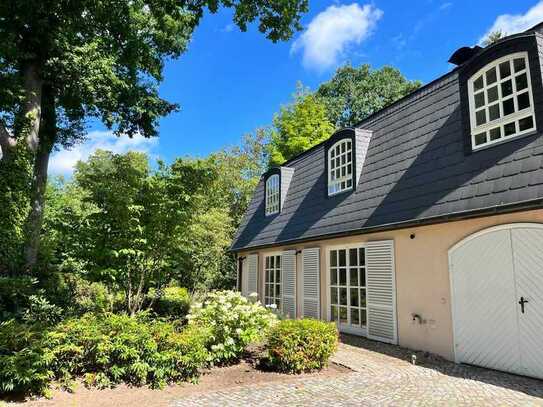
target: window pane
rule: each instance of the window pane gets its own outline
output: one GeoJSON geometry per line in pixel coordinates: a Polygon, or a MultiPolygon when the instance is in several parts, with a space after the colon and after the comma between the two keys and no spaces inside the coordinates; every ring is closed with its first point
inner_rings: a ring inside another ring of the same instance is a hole
{"type": "Polygon", "coordinates": [[[483,144],[487,142],[486,136],[486,132],[482,132],[484,133],[480,133],[474,136],[475,144],[476,146],[479,145],[483,144]]]}
{"type": "Polygon", "coordinates": [[[489,107],[489,121],[492,121],[498,119],[500,116],[499,104],[496,104],[489,107]]]}
{"type": "Polygon", "coordinates": [[[518,72],[524,69],[525,69],[525,62],[524,58],[518,58],[514,60],[514,68],[515,72],[518,72]]]}
{"type": "Polygon", "coordinates": [[[268,256],[269,262],[269,266],[270,268],[274,268],[274,256],[270,256],[269,258],[268,256]]]}
{"type": "Polygon", "coordinates": [[[516,131],[515,122],[511,122],[513,123],[506,124],[504,127],[504,135],[507,136],[514,134],[516,131]]]}
{"type": "Polygon", "coordinates": [[[358,289],[356,288],[351,288],[350,291],[350,305],[356,307],[360,306],[359,305],[359,296],[358,289]]]}
{"type": "Polygon", "coordinates": [[[529,107],[530,105],[530,101],[528,92],[522,94],[517,97],[518,110],[521,110],[529,107]]]}
{"type": "Polygon", "coordinates": [[[488,89],[487,91],[487,95],[488,103],[491,103],[497,100],[498,98],[498,87],[496,86],[493,87],[488,89]]]}
{"type": "Polygon", "coordinates": [[[331,309],[331,320],[333,321],[337,321],[338,319],[338,307],[336,306],[332,306],[331,309]]]}
{"type": "Polygon", "coordinates": [[[352,309],[351,310],[351,324],[354,325],[359,325],[360,323],[359,312],[360,312],[358,308],[354,308],[352,309]]]}
{"type": "Polygon", "coordinates": [[[350,286],[358,286],[358,271],[356,268],[352,268],[349,270],[350,278],[350,286]]]}
{"type": "Polygon", "coordinates": [[[349,252],[349,264],[350,266],[354,266],[358,265],[358,250],[356,249],[350,249],[349,252]]]}
{"type": "Polygon", "coordinates": [[[500,74],[500,78],[502,79],[507,77],[510,76],[511,72],[510,65],[510,61],[508,61],[501,63],[499,66],[500,74]]]}
{"type": "Polygon", "coordinates": [[[276,299],[275,303],[277,306],[277,310],[281,310],[281,299],[276,299]]]}
{"type": "Polygon", "coordinates": [[[491,129],[489,133],[490,137],[490,140],[493,141],[498,139],[501,138],[501,129],[500,127],[496,127],[498,128],[491,129]]]}
{"type": "Polygon", "coordinates": [[[523,73],[515,78],[516,84],[516,90],[519,91],[527,88],[528,86],[527,81],[527,77],[526,73],[523,73]]]}
{"type": "Polygon", "coordinates": [[[337,269],[333,269],[330,271],[331,281],[331,285],[337,285],[338,280],[337,275],[337,269]]]}
{"type": "Polygon", "coordinates": [[[496,82],[497,78],[496,74],[496,70],[497,69],[493,68],[486,72],[486,82],[487,86],[495,82],[496,82]]]}
{"type": "Polygon", "coordinates": [[[347,272],[345,268],[341,268],[340,270],[339,268],[339,285],[344,286],[346,286],[346,280],[347,282],[346,275],[347,272]]]}
{"type": "Polygon", "coordinates": [[[276,287],[275,296],[279,298],[281,297],[281,286],[280,284],[276,284],[276,287]]]}
{"type": "Polygon", "coordinates": [[[347,308],[345,307],[340,307],[339,315],[339,319],[340,323],[346,324],[348,323],[347,314],[347,308]]]}
{"type": "Polygon", "coordinates": [[[478,108],[484,105],[485,103],[485,96],[484,92],[481,92],[475,95],[475,107],[478,108]]]}
{"type": "Polygon", "coordinates": [[[279,268],[281,267],[281,256],[277,256],[276,261],[276,267],[279,268]]]}
{"type": "Polygon", "coordinates": [[[483,109],[477,112],[476,113],[476,125],[478,126],[486,123],[486,111],[487,110],[483,109]]]}
{"type": "Polygon", "coordinates": [[[338,304],[338,288],[332,287],[331,290],[331,304],[338,304]]]}
{"type": "Polygon", "coordinates": [[[366,307],[366,290],[364,289],[360,289],[360,306],[362,307],[366,307]]]}
{"type": "Polygon", "coordinates": [[[347,305],[347,289],[345,288],[340,288],[339,291],[339,301],[340,305],[347,305]]]}
{"type": "Polygon", "coordinates": [[[510,114],[514,113],[515,109],[514,108],[514,102],[513,98],[511,98],[502,102],[503,115],[506,116],[510,114]]]}
{"type": "Polygon", "coordinates": [[[366,310],[361,310],[361,324],[362,326],[366,326],[367,325],[367,321],[366,310]]]}
{"type": "Polygon", "coordinates": [[[475,80],[474,83],[474,91],[479,90],[483,88],[483,77],[481,76],[475,80]]]}
{"type": "Polygon", "coordinates": [[[501,84],[502,96],[503,97],[505,97],[512,94],[512,82],[511,80],[507,80],[501,84]]]}
{"type": "Polygon", "coordinates": [[[524,131],[533,128],[533,118],[534,117],[530,116],[529,117],[519,120],[519,131],[524,131]]]}
{"type": "Polygon", "coordinates": [[[366,265],[365,264],[365,250],[364,248],[360,248],[359,251],[359,255],[360,263],[358,263],[362,266],[366,265]]]}
{"type": "Polygon", "coordinates": [[[331,256],[330,262],[331,264],[331,266],[337,266],[337,250],[336,252],[335,250],[330,252],[331,256]]]}
{"type": "Polygon", "coordinates": [[[365,287],[366,285],[366,272],[365,268],[361,268],[360,271],[360,286],[365,287]]]}
{"type": "Polygon", "coordinates": [[[346,266],[346,250],[342,249],[343,250],[339,250],[339,266],[346,266]]]}
{"type": "Polygon", "coordinates": [[[280,283],[281,281],[281,270],[277,269],[279,270],[276,270],[276,277],[275,281],[276,283],[280,283]]]}

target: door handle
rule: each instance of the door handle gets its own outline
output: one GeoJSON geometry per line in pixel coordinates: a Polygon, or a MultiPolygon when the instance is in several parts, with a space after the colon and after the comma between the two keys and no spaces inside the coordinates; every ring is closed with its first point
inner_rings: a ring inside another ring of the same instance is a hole
{"type": "Polygon", "coordinates": [[[519,303],[521,307],[521,311],[524,315],[525,311],[525,304],[529,302],[529,301],[522,296],[521,296],[519,302],[517,303],[519,303]]]}

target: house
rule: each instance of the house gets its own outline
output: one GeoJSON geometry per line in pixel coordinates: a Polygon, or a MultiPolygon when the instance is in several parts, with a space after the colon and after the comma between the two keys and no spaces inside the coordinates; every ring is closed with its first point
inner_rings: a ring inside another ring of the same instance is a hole
{"type": "Polygon", "coordinates": [[[336,322],[341,331],[437,354],[449,359],[543,379],[543,171],[543,23],[527,31],[507,37],[488,47],[464,47],[455,52],[449,61],[458,65],[449,72],[359,123],[356,127],[339,130],[326,141],[264,173],[231,248],[239,258],[239,287],[245,295],[256,291],[264,304],[276,304],[280,312],[291,317],[313,317],[336,322]]]}

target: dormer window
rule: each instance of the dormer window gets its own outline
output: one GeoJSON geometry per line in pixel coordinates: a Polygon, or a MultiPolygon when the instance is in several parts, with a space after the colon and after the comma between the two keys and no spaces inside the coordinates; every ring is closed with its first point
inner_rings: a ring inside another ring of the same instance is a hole
{"type": "Polygon", "coordinates": [[[531,132],[535,129],[533,100],[528,57],[526,51],[509,55],[492,62],[479,71],[468,80],[471,132],[472,148],[475,150],[531,132]]]}
{"type": "Polygon", "coordinates": [[[353,158],[352,139],[341,139],[328,149],[328,195],[332,195],[353,189],[353,158]]]}
{"type": "Polygon", "coordinates": [[[266,184],[266,189],[265,193],[266,197],[265,204],[265,212],[267,216],[275,214],[279,212],[280,204],[280,191],[279,187],[280,181],[278,174],[273,174],[267,179],[266,184]]]}

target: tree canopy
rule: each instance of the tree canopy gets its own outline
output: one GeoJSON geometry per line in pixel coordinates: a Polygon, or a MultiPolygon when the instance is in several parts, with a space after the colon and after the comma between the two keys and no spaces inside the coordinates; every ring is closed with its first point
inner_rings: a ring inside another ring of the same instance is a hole
{"type": "Polygon", "coordinates": [[[420,86],[420,82],[407,80],[396,68],[386,66],[377,70],[372,70],[368,64],[355,67],[347,65],[338,69],[333,77],[328,81],[321,84],[314,94],[299,84],[293,100],[290,104],[281,107],[279,112],[273,117],[273,124],[270,129],[269,143],[267,149],[269,166],[279,165],[296,155],[327,139],[337,129],[354,126],[373,113],[415,90],[420,86]]]}
{"type": "MultiPolygon", "coordinates": [[[[220,7],[233,8],[233,21],[244,32],[252,22],[258,22],[258,30],[272,41],[287,40],[300,27],[300,16],[308,8],[307,0],[209,0],[196,2],[180,0],[74,0],[69,2],[57,0],[30,1],[26,0],[7,0],[0,3],[0,82],[0,147],[3,156],[0,162],[0,179],[13,174],[12,167],[23,156],[31,166],[16,175],[19,179],[1,183],[0,198],[9,200],[20,182],[28,187],[29,203],[17,205],[28,208],[25,225],[20,227],[26,241],[25,257],[27,266],[31,267],[36,263],[43,212],[49,156],[54,146],[69,146],[85,138],[88,119],[99,120],[118,135],[151,137],[157,135],[156,126],[159,118],[178,108],[159,96],[158,87],[162,80],[165,59],[178,57],[185,51],[194,30],[207,9],[214,14],[220,7]]],[[[11,223],[20,221],[20,214],[14,214],[7,208],[1,210],[0,217],[11,223]]],[[[6,242],[10,248],[17,242],[6,242]]],[[[2,263],[0,268],[10,267],[2,263]]]]}
{"type": "Polygon", "coordinates": [[[275,115],[273,121],[273,127],[270,133],[270,139],[268,148],[269,160],[269,165],[279,165],[296,155],[325,140],[334,132],[334,125],[328,120],[326,108],[322,101],[314,94],[307,92],[303,88],[299,88],[294,96],[294,100],[291,104],[281,107],[280,112],[275,115]]]}
{"type": "Polygon", "coordinates": [[[320,85],[316,93],[325,105],[328,113],[328,118],[337,128],[350,127],[354,126],[370,115],[417,89],[422,84],[418,81],[410,81],[405,78],[398,69],[388,66],[378,69],[372,69],[367,63],[358,67],[347,65],[339,68],[330,80],[320,85]]]}

